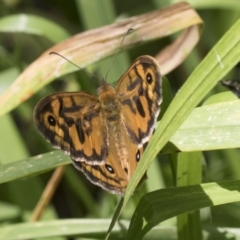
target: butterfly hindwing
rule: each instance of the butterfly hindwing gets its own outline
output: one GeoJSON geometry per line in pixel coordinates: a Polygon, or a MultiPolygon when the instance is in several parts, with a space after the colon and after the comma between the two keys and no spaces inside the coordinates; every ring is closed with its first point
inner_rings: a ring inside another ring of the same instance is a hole
{"type": "MultiPolygon", "coordinates": [[[[116,158],[114,153],[110,152],[105,163],[102,165],[96,165],[92,166],[84,162],[75,162],[73,163],[76,168],[84,173],[89,180],[94,184],[99,186],[108,191],[114,194],[118,194],[124,196],[125,191],[128,184],[131,176],[133,172],[132,173],[129,165],[129,172],[123,167],[120,161],[116,158]]],[[[128,155],[131,160],[135,162],[130,164],[134,167],[133,171],[136,167],[137,163],[140,159],[143,153],[144,147],[138,149],[133,143],[129,147],[129,153],[128,155]]],[[[144,180],[146,177],[146,173],[143,178],[144,180]]]]}
{"type": "MultiPolygon", "coordinates": [[[[125,191],[128,184],[138,163],[140,160],[144,150],[146,148],[148,141],[140,148],[133,142],[127,133],[124,124],[120,122],[119,133],[117,137],[112,129],[109,129],[109,143],[108,154],[105,163],[102,165],[96,165],[92,166],[84,162],[79,162],[73,161],[74,166],[85,174],[88,179],[93,183],[114,194],[118,194],[124,196],[125,191]]],[[[146,173],[142,179],[142,180],[146,179],[146,173]]]]}

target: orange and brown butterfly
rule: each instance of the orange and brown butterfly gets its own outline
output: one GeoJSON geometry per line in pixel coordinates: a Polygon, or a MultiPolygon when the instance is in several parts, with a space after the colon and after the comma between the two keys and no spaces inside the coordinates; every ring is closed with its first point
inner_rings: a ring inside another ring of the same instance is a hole
{"type": "Polygon", "coordinates": [[[98,89],[98,97],[85,92],[68,92],[56,93],[46,97],[39,102],[35,108],[34,113],[34,118],[35,124],[40,133],[51,143],[53,147],[61,149],[70,156],[75,167],[83,172],[91,182],[114,194],[124,195],[126,188],[143,153],[144,148],[148,142],[155,128],[156,123],[160,110],[160,106],[162,99],[162,80],[159,67],[157,61],[151,56],[145,55],[136,59],[127,71],[123,74],[118,83],[116,88],[102,80],[102,84],[98,89]]]}

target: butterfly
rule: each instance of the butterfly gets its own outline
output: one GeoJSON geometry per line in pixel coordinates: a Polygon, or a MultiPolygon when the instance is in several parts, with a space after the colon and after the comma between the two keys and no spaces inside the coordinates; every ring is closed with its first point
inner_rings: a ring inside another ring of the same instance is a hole
{"type": "Polygon", "coordinates": [[[127,186],[149,140],[153,133],[160,110],[160,105],[162,101],[162,79],[157,61],[152,56],[144,55],[136,59],[130,67],[121,77],[117,84],[116,88],[102,80],[101,86],[97,89],[98,97],[85,92],[69,92],[55,93],[44,98],[37,104],[34,110],[34,120],[36,127],[39,131],[54,148],[61,149],[70,156],[75,167],[84,173],[91,182],[114,194],[124,195],[127,186]]]}

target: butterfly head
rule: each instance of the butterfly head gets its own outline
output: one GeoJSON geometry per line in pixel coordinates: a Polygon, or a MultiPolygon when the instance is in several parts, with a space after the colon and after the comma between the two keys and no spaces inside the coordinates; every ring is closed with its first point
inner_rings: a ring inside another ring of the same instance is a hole
{"type": "Polygon", "coordinates": [[[101,81],[101,85],[97,90],[97,92],[100,99],[102,96],[109,95],[116,95],[116,91],[115,87],[114,87],[106,82],[103,78],[101,81]]]}

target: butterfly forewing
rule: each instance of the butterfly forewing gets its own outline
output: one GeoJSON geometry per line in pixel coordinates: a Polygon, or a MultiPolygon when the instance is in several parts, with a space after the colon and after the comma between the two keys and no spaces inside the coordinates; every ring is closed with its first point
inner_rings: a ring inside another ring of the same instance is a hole
{"type": "Polygon", "coordinates": [[[117,88],[118,95],[122,104],[122,113],[127,130],[130,136],[135,143],[140,147],[146,142],[148,141],[155,127],[156,122],[160,109],[160,104],[162,100],[161,83],[161,77],[159,68],[157,63],[155,59],[149,56],[142,56],[137,59],[124,75],[120,78],[119,84],[117,88]]]}
{"type": "Polygon", "coordinates": [[[57,93],[49,96],[40,101],[36,107],[34,113],[35,124],[38,129],[55,148],[60,148],[70,155],[73,160],[80,161],[84,161],[90,164],[102,164],[106,157],[108,145],[107,138],[107,132],[105,120],[101,118],[100,113],[98,99],[95,97],[89,94],[81,92],[82,93],[57,93]]]}

